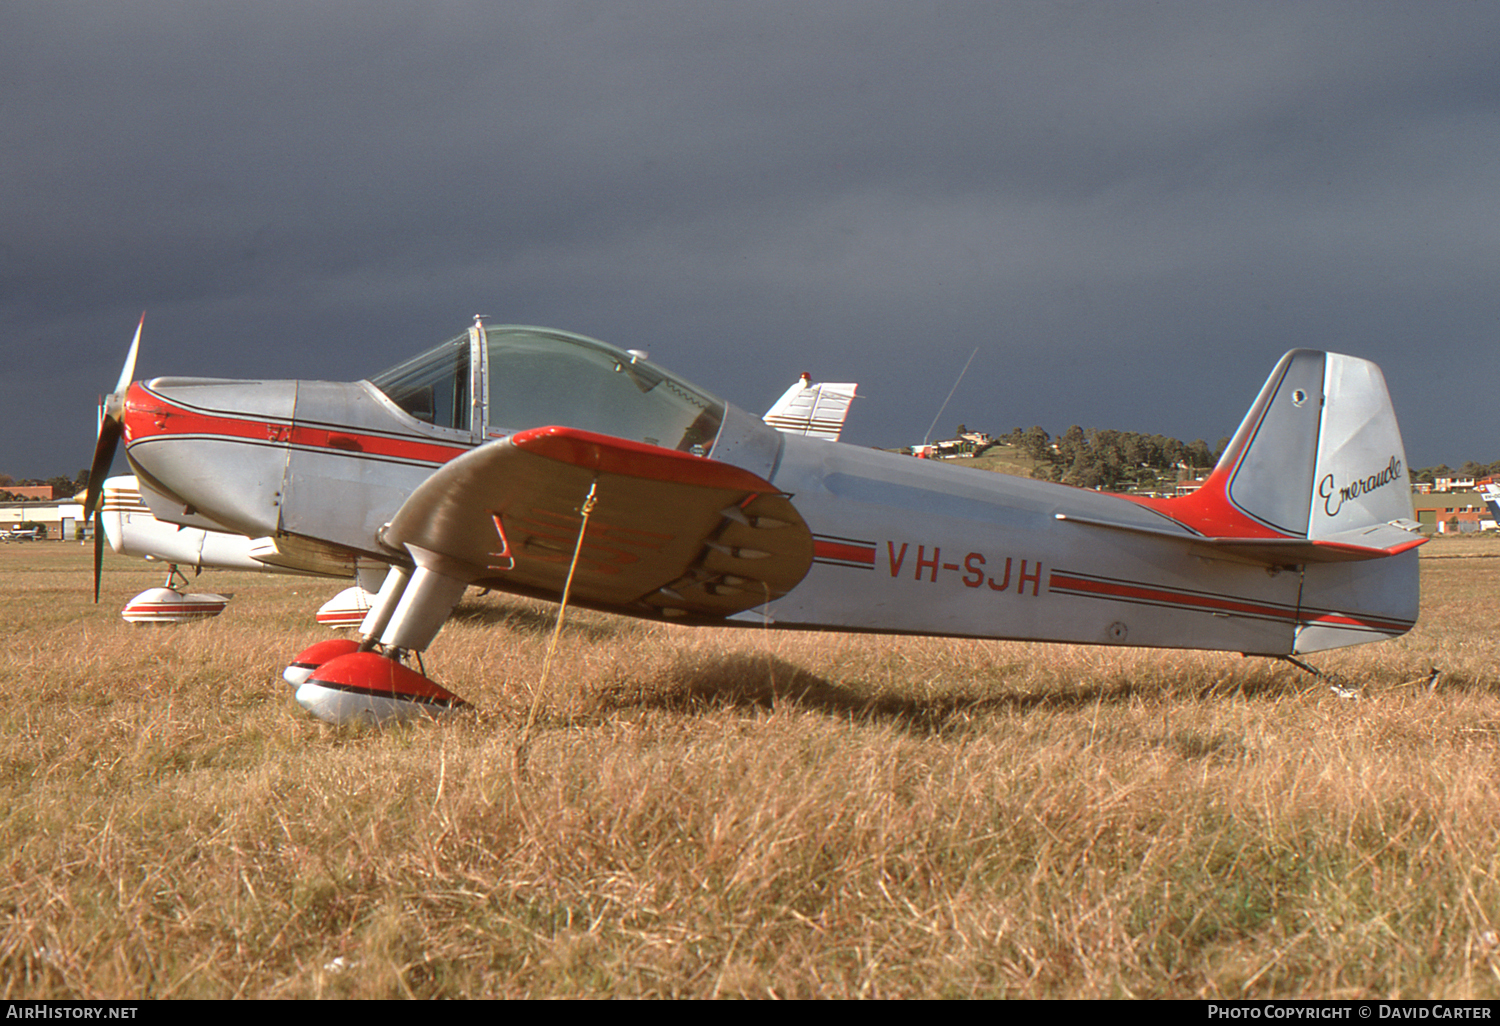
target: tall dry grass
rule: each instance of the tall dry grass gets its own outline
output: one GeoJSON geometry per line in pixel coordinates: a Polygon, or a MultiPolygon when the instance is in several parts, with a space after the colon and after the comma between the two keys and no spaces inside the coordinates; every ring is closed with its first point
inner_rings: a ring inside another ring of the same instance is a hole
{"type": "Polygon", "coordinates": [[[552,623],[552,607],[495,596],[470,596],[429,653],[428,669],[478,708],[442,722],[375,731],[333,730],[303,714],[278,676],[285,659],[321,634],[309,617],[333,587],[300,579],[206,575],[205,586],[239,594],[217,622],[138,628],[117,619],[120,604],[160,575],[112,558],[102,606],[88,604],[88,553],[62,543],[0,546],[5,657],[0,670],[0,989],[7,998],[678,996],[885,997],[1500,996],[1500,809],[1496,615],[1500,547],[1478,539],[1426,547],[1423,620],[1407,639],[1319,656],[1313,661],[1364,685],[1355,702],[1280,664],[1237,656],[923,639],[675,628],[572,613],[530,754],[528,779],[517,779],[512,760],[552,623]],[[1420,684],[1433,665],[1444,671],[1433,693],[1420,684]]]}

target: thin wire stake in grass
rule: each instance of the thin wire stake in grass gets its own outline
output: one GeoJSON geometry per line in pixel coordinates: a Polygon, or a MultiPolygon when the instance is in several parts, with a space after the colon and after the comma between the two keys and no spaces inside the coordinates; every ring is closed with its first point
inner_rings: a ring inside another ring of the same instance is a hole
{"type": "Polygon", "coordinates": [[[564,621],[572,583],[579,560],[589,518],[596,501],[597,478],[591,483],[589,491],[581,507],[582,520],[559,606],[556,622],[545,656],[540,678],[533,694],[533,699],[515,755],[515,766],[518,776],[524,780],[528,779],[527,763],[531,730],[548,680],[552,661],[564,621]]]}

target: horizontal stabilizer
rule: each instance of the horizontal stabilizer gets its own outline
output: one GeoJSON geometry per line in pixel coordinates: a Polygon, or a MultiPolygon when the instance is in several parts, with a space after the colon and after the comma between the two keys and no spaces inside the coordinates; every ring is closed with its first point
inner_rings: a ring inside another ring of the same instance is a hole
{"type": "Polygon", "coordinates": [[[1365,527],[1313,540],[1277,537],[1255,538],[1195,535],[1183,531],[1154,528],[1058,513],[1055,518],[1059,521],[1206,546],[1218,552],[1278,566],[1374,559],[1395,555],[1421,545],[1426,540],[1417,533],[1418,526],[1415,521],[1402,521],[1365,527]]]}

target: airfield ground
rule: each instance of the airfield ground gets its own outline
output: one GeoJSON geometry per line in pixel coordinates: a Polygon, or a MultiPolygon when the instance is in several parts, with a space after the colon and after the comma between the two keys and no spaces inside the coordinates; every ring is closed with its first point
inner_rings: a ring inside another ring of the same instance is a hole
{"type": "Polygon", "coordinates": [[[687,629],[572,613],[523,781],[513,755],[552,622],[553,607],[495,596],[470,596],[429,653],[428,670],[478,707],[446,722],[375,731],[329,729],[300,711],[278,675],[288,656],[327,634],[310,617],[337,584],[242,574],[205,574],[203,588],[238,594],[221,619],[183,626],[130,627],[117,617],[124,600],[164,576],[140,562],[109,558],[102,605],[89,604],[89,550],[61,542],[0,546],[5,658],[0,665],[0,992],[15,998],[710,996],[853,997],[1500,997],[1500,539],[1437,540],[1423,549],[1423,619],[1406,639],[1316,656],[1311,661],[1363,684],[1363,698],[1347,701],[1291,667],[1237,656],[983,642],[687,629]],[[1422,686],[1431,666],[1443,670],[1434,693],[1422,686]]]}

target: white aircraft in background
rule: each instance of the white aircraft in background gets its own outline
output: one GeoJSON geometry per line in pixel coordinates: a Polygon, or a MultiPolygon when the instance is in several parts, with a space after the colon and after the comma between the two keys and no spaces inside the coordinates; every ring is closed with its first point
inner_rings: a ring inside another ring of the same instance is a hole
{"type": "MultiPolygon", "coordinates": [[[[122,609],[122,619],[139,623],[181,622],[218,616],[233,595],[187,591],[188,579],[180,568],[189,567],[200,573],[204,568],[355,578],[357,583],[336,594],[316,612],[317,623],[334,629],[357,627],[367,614],[390,565],[356,557],[344,565],[327,567],[324,573],[279,565],[275,546],[220,529],[212,520],[190,515],[179,516],[177,524],[157,519],[142,496],[142,486],[136,477],[128,475],[105,479],[98,521],[104,538],[114,553],[168,563],[168,577],[162,586],[137,594],[122,609]]],[[[837,441],[857,388],[854,383],[814,384],[806,372],[763,416],[764,422],[783,432],[837,441]]],[[[154,496],[157,507],[169,502],[164,496],[154,496]]]]}
{"type": "Polygon", "coordinates": [[[168,575],[163,585],[137,594],[123,607],[121,618],[135,623],[172,623],[218,616],[233,596],[208,592],[189,592],[184,567],[200,572],[205,568],[329,577],[352,577],[359,581],[327,601],[316,613],[317,623],[333,628],[358,626],[366,612],[389,566],[381,562],[352,560],[347,567],[328,567],[325,572],[282,567],[263,558],[252,539],[209,526],[213,522],[186,515],[183,523],[169,523],[156,518],[142,497],[141,487],[135,476],[118,476],[105,480],[96,533],[96,547],[105,542],[114,553],[168,564],[168,575]]]}
{"type": "Polygon", "coordinates": [[[1492,481],[1481,486],[1481,494],[1492,516],[1500,524],[1500,485],[1492,481]]]}
{"type": "Polygon", "coordinates": [[[1418,612],[1417,530],[1400,434],[1380,369],[1364,359],[1307,349],[1288,352],[1276,365],[1210,477],[1195,494],[1170,500],[1114,495],[999,474],[963,474],[927,461],[779,431],[633,352],[570,333],[523,326],[490,327],[477,319],[467,332],[368,379],[346,383],[161,377],[132,384],[140,330],[100,425],[85,512],[91,512],[120,439],[155,517],[190,527],[194,516],[252,540],[261,561],[315,572],[365,559],[391,566],[357,640],[335,639],[298,654],[287,671],[303,707],[329,722],[378,720],[451,709],[463,702],[416,667],[467,587],[473,585],[667,622],[1217,650],[1282,658],[1398,636],[1411,629],[1418,612]]]}

